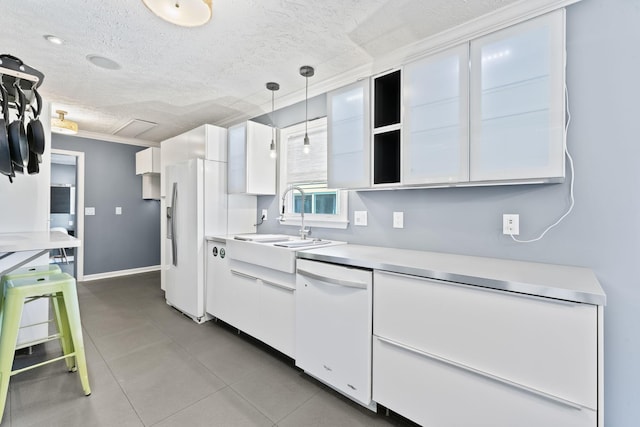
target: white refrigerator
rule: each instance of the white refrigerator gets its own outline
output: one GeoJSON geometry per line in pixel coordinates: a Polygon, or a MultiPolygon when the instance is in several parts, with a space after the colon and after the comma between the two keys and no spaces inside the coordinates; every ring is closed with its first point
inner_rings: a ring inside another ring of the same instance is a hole
{"type": "Polygon", "coordinates": [[[227,231],[227,162],[198,159],[192,159],[184,162],[167,165],[164,178],[166,187],[166,204],[165,219],[166,223],[165,254],[163,265],[165,280],[165,296],[168,303],[200,324],[212,318],[205,312],[205,279],[206,235],[225,235],[227,231]]]}

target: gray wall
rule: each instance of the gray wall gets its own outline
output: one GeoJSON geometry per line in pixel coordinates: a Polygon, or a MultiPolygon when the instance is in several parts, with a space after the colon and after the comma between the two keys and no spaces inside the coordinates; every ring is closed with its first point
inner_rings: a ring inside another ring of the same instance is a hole
{"type": "Polygon", "coordinates": [[[135,153],[145,148],[143,147],[63,135],[52,134],[52,148],[85,152],[85,207],[95,207],[96,216],[85,216],[84,253],[84,274],[88,275],[160,265],[160,208],[159,201],[142,200],[142,181],[140,176],[135,175],[135,153]],[[122,215],[115,215],[115,206],[122,206],[122,215]]]}
{"type": "MultiPolygon", "coordinates": [[[[561,224],[537,243],[517,244],[501,234],[501,217],[503,213],[520,213],[520,238],[533,238],[554,221],[568,208],[569,184],[506,186],[499,187],[351,192],[349,201],[350,219],[354,210],[368,210],[369,227],[350,227],[346,230],[316,229],[313,235],[355,243],[583,266],[593,269],[607,294],[608,303],[605,309],[605,417],[607,426],[636,426],[640,417],[640,268],[640,166],[640,119],[640,78],[640,56],[637,44],[640,37],[640,0],[584,0],[567,9],[567,80],[572,120],[568,135],[568,146],[575,160],[575,209],[561,224]],[[405,229],[392,229],[393,210],[405,211],[405,229]]],[[[269,221],[258,228],[261,233],[285,232],[294,235],[295,229],[277,225],[278,208],[275,197],[260,196],[257,209],[269,208],[269,221]]]]}

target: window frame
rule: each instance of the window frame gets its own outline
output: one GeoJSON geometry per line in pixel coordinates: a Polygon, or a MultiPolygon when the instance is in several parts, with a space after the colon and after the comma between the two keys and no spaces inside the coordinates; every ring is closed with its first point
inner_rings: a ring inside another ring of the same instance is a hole
{"type": "MultiPolygon", "coordinates": [[[[348,191],[339,189],[327,189],[336,191],[336,214],[313,214],[305,213],[304,218],[305,227],[346,229],[349,223],[348,218],[348,191]]],[[[277,204],[279,212],[281,214],[282,202],[282,196],[287,188],[286,178],[287,176],[287,141],[291,138],[305,134],[305,121],[304,122],[281,129],[279,133],[278,156],[278,185],[277,204]]],[[[287,211],[279,217],[279,224],[287,226],[295,226],[299,228],[301,224],[301,217],[299,213],[293,213],[293,193],[300,194],[294,190],[287,195],[287,200],[285,204],[287,211]]],[[[325,132],[327,131],[327,118],[323,117],[306,123],[309,134],[310,133],[324,128],[325,132]]]]}

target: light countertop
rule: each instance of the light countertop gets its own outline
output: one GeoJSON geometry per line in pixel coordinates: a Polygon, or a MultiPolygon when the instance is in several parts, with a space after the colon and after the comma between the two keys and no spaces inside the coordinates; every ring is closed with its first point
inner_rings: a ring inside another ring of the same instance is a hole
{"type": "Polygon", "coordinates": [[[325,247],[303,250],[298,252],[296,257],[358,267],[400,273],[521,293],[563,300],[600,305],[606,305],[606,296],[594,273],[586,268],[500,259],[421,251],[347,244],[339,246],[325,247]]]}
{"type": "Polygon", "coordinates": [[[74,237],[58,231],[44,231],[40,232],[28,232],[0,233],[0,253],[40,250],[48,250],[52,249],[77,247],[81,246],[81,241],[74,237]]]}

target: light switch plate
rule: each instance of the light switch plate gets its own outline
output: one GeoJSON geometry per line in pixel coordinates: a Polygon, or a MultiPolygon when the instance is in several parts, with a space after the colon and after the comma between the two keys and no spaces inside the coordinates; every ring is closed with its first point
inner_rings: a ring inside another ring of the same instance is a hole
{"type": "Polygon", "coordinates": [[[85,216],[90,216],[95,215],[95,207],[85,207],[85,216]]]}
{"type": "Polygon", "coordinates": [[[393,228],[404,228],[403,221],[403,212],[393,212],[393,228]]]}
{"type": "Polygon", "coordinates": [[[122,207],[116,207],[115,210],[115,214],[118,215],[122,215],[122,207]]]}
{"type": "Polygon", "coordinates": [[[354,211],[354,224],[358,226],[367,226],[367,211],[354,211]]]}

